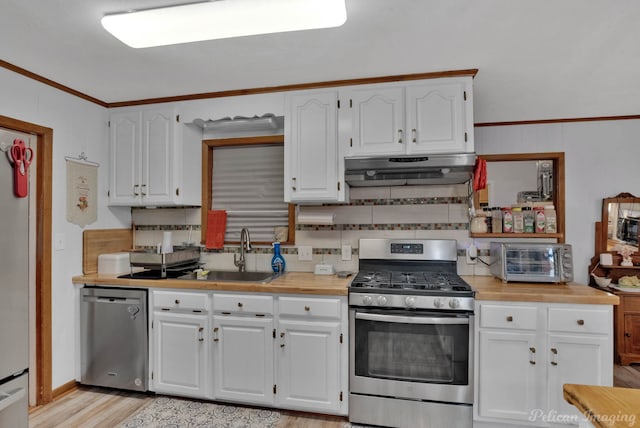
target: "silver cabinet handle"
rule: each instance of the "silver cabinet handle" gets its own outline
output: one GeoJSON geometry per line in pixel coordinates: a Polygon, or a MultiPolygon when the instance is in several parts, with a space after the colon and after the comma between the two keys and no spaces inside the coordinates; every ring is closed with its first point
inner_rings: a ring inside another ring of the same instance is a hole
{"type": "Polygon", "coordinates": [[[204,341],[203,332],[204,328],[203,327],[199,327],[198,332],[199,336],[198,340],[199,342],[203,342],[204,341]]]}
{"type": "Polygon", "coordinates": [[[415,143],[417,142],[417,131],[414,127],[412,130],[412,142],[415,143]]]}
{"type": "Polygon", "coordinates": [[[398,143],[402,144],[403,142],[403,131],[404,130],[400,129],[398,131],[398,143]]]}
{"type": "Polygon", "coordinates": [[[133,186],[133,195],[135,196],[139,196],[140,194],[137,190],[140,186],[141,185],[135,184],[133,186]]]}
{"type": "Polygon", "coordinates": [[[535,347],[530,347],[529,350],[530,354],[530,358],[529,362],[531,365],[535,365],[536,363],[535,358],[535,354],[536,350],[535,347]]]}
{"type": "Polygon", "coordinates": [[[214,336],[213,340],[214,342],[218,342],[219,340],[218,334],[219,328],[217,327],[216,326],[213,330],[214,336]]]}
{"type": "Polygon", "coordinates": [[[557,357],[558,352],[557,348],[552,348],[550,349],[552,356],[550,364],[554,366],[558,366],[557,357]]]}
{"type": "Polygon", "coordinates": [[[146,196],[147,195],[146,191],[143,191],[142,189],[146,189],[147,185],[146,184],[142,184],[140,187],[141,189],[141,193],[142,196],[146,196]]]}
{"type": "Polygon", "coordinates": [[[285,347],[284,336],[285,336],[285,332],[281,332],[280,335],[281,342],[280,347],[283,348],[285,347]]]}
{"type": "Polygon", "coordinates": [[[292,177],[292,190],[295,191],[296,191],[296,177],[292,177]]]}

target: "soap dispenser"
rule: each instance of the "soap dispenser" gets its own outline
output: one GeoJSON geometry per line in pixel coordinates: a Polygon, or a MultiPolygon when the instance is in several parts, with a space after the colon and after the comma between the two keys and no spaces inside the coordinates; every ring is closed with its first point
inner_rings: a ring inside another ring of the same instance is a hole
{"type": "Polygon", "coordinates": [[[274,273],[281,273],[285,271],[285,261],[283,257],[280,252],[280,242],[277,241],[272,243],[274,254],[271,261],[271,266],[274,273]]]}

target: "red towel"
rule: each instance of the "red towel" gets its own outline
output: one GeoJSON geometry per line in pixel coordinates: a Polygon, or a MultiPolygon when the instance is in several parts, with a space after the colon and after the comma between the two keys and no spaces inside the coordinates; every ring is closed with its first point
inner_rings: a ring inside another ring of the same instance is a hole
{"type": "Polygon", "coordinates": [[[486,175],[486,160],[478,158],[477,157],[474,169],[473,190],[476,191],[480,190],[485,189],[487,184],[486,175]]]}
{"type": "Polygon", "coordinates": [[[226,228],[227,213],[223,210],[209,210],[207,216],[206,249],[222,249],[223,247],[226,228]]]}

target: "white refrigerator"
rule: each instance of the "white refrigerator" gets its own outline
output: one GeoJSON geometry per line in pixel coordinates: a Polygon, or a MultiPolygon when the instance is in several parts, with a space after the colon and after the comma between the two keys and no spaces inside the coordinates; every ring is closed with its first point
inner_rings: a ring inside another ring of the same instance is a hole
{"type": "Polygon", "coordinates": [[[24,428],[28,427],[28,407],[29,319],[29,197],[16,197],[14,191],[14,171],[6,152],[2,151],[0,155],[0,427],[24,428]]]}

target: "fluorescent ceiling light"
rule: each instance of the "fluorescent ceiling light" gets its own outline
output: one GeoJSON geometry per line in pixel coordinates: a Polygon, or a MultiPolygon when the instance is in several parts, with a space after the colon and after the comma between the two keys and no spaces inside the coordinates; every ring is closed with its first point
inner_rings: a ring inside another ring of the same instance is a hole
{"type": "Polygon", "coordinates": [[[104,28],[127,45],[138,48],[176,44],[208,40],[272,33],[334,27],[344,24],[347,18],[346,13],[345,0],[217,0],[129,12],[104,16],[101,21],[104,28]]]}

